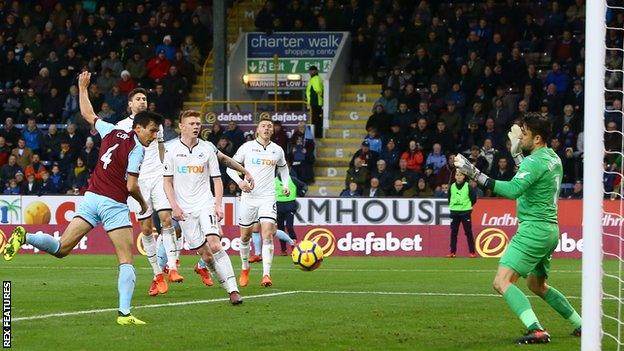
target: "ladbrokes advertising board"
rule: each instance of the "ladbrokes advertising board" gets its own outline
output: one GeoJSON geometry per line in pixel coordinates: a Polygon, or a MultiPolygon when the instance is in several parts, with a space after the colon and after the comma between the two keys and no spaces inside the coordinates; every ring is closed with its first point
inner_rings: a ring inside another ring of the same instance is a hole
{"type": "MultiPolygon", "coordinates": [[[[326,255],[369,256],[441,256],[449,253],[450,219],[446,201],[441,199],[379,199],[303,198],[298,200],[300,207],[296,217],[295,228],[299,239],[311,239],[320,243],[326,255]]],[[[49,197],[22,196],[9,199],[11,203],[11,216],[4,216],[10,220],[0,223],[0,246],[5,242],[15,224],[23,224],[30,233],[39,231],[58,236],[70,221],[82,197],[65,196],[49,197]]],[[[514,234],[517,226],[514,201],[494,199],[480,199],[472,212],[473,230],[478,254],[482,257],[500,257],[514,234]]],[[[559,206],[560,240],[554,256],[580,258],[583,246],[581,222],[582,215],[581,200],[561,200],[559,206]]],[[[233,198],[224,198],[225,217],[222,223],[225,235],[221,241],[230,254],[236,254],[240,246],[237,223],[237,200],[233,198]]],[[[94,230],[77,245],[74,253],[115,253],[104,231],[99,227],[94,230]]],[[[617,216],[619,203],[606,201],[604,205],[606,213],[603,223],[605,232],[617,233],[616,229],[622,224],[622,219],[617,216]]],[[[604,247],[607,252],[617,250],[618,239],[605,236],[604,247]]],[[[465,237],[461,230],[458,242],[458,255],[468,255],[465,237]]],[[[142,253],[139,227],[135,224],[135,240],[137,244],[137,252],[142,253]]],[[[26,246],[24,252],[37,252],[34,248],[26,246]]]]}

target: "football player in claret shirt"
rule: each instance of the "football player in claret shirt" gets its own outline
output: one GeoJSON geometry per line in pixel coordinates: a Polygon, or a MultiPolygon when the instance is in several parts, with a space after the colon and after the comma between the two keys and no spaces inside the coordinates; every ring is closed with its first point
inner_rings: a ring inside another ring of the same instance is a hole
{"type": "Polygon", "coordinates": [[[132,131],[127,132],[97,118],[88,99],[88,88],[91,74],[85,71],[79,76],[80,110],[87,120],[93,124],[102,137],[99,157],[83,201],[79,206],[75,216],[59,239],[47,234],[28,234],[23,227],[16,227],[2,253],[5,260],[11,260],[22,245],[29,244],[41,250],[60,258],[67,256],[83,237],[97,225],[102,224],[115,248],[119,264],[118,290],[119,294],[119,307],[117,323],[123,325],[146,324],[129,313],[136,280],[132,253],[133,237],[129,209],[126,203],[129,194],[141,205],[141,213],[147,212],[147,205],[138,187],[138,173],[144,154],[144,148],[157,138],[159,127],[162,123],[162,116],[149,112],[141,112],[135,116],[132,131]]]}

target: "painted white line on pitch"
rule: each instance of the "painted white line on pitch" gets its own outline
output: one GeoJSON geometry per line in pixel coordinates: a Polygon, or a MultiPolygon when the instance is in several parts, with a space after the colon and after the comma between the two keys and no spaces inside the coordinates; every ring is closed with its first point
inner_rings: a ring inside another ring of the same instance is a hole
{"type": "MultiPolygon", "coordinates": [[[[482,273],[493,274],[497,271],[494,269],[397,269],[390,268],[386,269],[378,269],[374,268],[368,269],[330,268],[323,268],[322,271],[339,272],[401,272],[432,273],[482,273]]],[[[71,270],[118,270],[118,267],[114,266],[107,267],[89,266],[78,266],[74,267],[60,266],[8,266],[9,268],[16,269],[48,269],[71,270]]],[[[583,273],[581,270],[551,270],[552,273],[577,274],[583,273]]],[[[279,271],[298,271],[295,267],[289,268],[273,267],[272,270],[279,271]]],[[[135,267],[135,270],[152,270],[151,267],[135,267]]],[[[616,274],[617,272],[610,272],[616,274]]]]}
{"type": "MultiPolygon", "coordinates": [[[[376,291],[334,291],[312,290],[302,290],[298,293],[323,294],[344,294],[367,295],[387,295],[420,296],[449,297],[502,297],[498,294],[472,293],[456,293],[434,292],[398,292],[376,291]]],[[[574,296],[565,296],[569,299],[579,299],[582,297],[574,296]]],[[[537,298],[537,296],[527,296],[530,298],[537,298]]]]}
{"type": "MultiPolygon", "coordinates": [[[[32,316],[13,318],[12,321],[20,321],[44,319],[55,317],[62,317],[79,315],[100,313],[117,311],[119,308],[109,308],[105,309],[100,309],[66,312],[32,316]]],[[[198,300],[186,301],[158,304],[134,306],[133,309],[154,308],[189,305],[200,304],[206,304],[218,302],[229,301],[229,298],[214,298],[216,299],[198,300]]],[[[280,292],[256,295],[244,296],[242,300],[253,299],[287,295],[296,294],[300,291],[286,291],[284,292],[280,292]]]]}

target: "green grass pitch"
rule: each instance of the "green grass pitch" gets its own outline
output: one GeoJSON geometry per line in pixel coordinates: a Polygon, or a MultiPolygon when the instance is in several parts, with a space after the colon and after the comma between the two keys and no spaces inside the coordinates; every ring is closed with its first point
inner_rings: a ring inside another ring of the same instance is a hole
{"type": "MultiPolygon", "coordinates": [[[[180,272],[186,279],[183,284],[171,284],[168,294],[152,298],[146,294],[152,274],[144,257],[136,257],[137,284],[133,301],[133,314],[147,322],[146,326],[121,327],[115,324],[117,300],[117,264],[114,256],[70,256],[62,260],[44,256],[18,255],[12,262],[0,262],[0,280],[12,280],[12,313],[14,320],[12,324],[13,348],[20,350],[82,349],[87,350],[179,350],[202,349],[239,350],[516,350],[522,347],[511,343],[522,332],[523,326],[490,287],[497,264],[497,259],[436,258],[329,257],[315,272],[302,272],[295,268],[288,257],[276,257],[273,266],[274,287],[260,288],[261,264],[253,264],[249,286],[240,290],[246,302],[239,306],[231,306],[224,291],[218,286],[205,287],[192,269],[196,256],[183,256],[180,272]],[[31,317],[50,314],[102,309],[112,310],[37,319],[31,317]]],[[[538,298],[530,298],[541,323],[551,332],[552,342],[546,346],[528,346],[533,350],[579,350],[581,339],[570,336],[571,326],[538,298]]],[[[555,259],[550,282],[565,294],[580,312],[581,279],[580,260],[555,259]]],[[[232,257],[237,273],[240,265],[238,257],[232,257]]]]}

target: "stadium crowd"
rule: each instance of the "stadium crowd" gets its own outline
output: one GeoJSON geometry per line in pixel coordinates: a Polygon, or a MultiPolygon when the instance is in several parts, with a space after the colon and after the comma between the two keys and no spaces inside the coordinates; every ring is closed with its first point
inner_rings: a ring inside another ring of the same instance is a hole
{"type": "Polygon", "coordinates": [[[114,124],[127,116],[127,93],[138,86],[148,90],[149,109],[166,117],[165,136],[168,140],[177,136],[173,124],[184,98],[200,71],[211,45],[212,17],[209,1],[129,2],[103,1],[53,1],[0,1],[0,119],[0,192],[7,194],[79,194],[85,191],[89,175],[97,160],[100,137],[80,116],[76,76],[83,70],[95,72],[90,91],[90,99],[99,117],[114,124]]]}
{"type": "MultiPolygon", "coordinates": [[[[269,0],[256,16],[256,27],[263,31],[309,31],[343,30],[352,32],[352,80],[356,83],[381,83],[382,91],[371,112],[361,149],[353,156],[341,196],[446,196],[453,174],[452,157],[459,151],[495,179],[511,179],[515,169],[506,134],[509,126],[527,112],[537,112],[551,118],[554,128],[550,144],[561,157],[565,171],[561,197],[582,197],[584,42],[584,0],[532,2],[528,0],[457,2],[382,0],[319,1],[269,0]]],[[[210,47],[212,23],[210,6],[203,1],[141,2],[136,3],[53,1],[16,1],[0,3],[0,102],[2,106],[0,136],[0,190],[5,193],[33,194],[82,192],[97,156],[99,137],[79,117],[75,74],[86,69],[98,73],[89,93],[100,118],[114,123],[127,115],[125,94],[135,87],[148,88],[149,109],[166,115],[165,139],[175,138],[175,117],[210,47]]],[[[313,183],[314,141],[306,138],[304,131],[289,137],[278,128],[274,140],[284,147],[300,179],[313,183]]],[[[206,136],[230,156],[247,137],[235,124],[223,126],[215,124],[206,136]]],[[[609,94],[605,120],[607,132],[622,129],[622,94],[609,94]]],[[[605,146],[608,151],[622,151],[621,133],[605,133],[605,146]]],[[[622,52],[610,51],[607,56],[607,68],[622,68],[622,52]]],[[[607,30],[607,46],[621,47],[623,39],[619,31],[607,30]]],[[[622,73],[608,72],[606,88],[622,86],[622,73]]],[[[612,155],[605,160],[605,170],[621,170],[621,160],[612,155]]],[[[609,13],[607,18],[611,27],[623,27],[624,15],[609,13]]],[[[618,188],[620,178],[605,174],[605,190],[618,188]]],[[[236,186],[227,186],[228,193],[237,194],[236,186]]]]}
{"type": "MultiPolygon", "coordinates": [[[[506,135],[511,125],[529,111],[545,115],[552,121],[553,131],[549,144],[560,156],[564,169],[561,196],[565,198],[582,198],[584,47],[585,6],[584,0],[540,1],[497,1],[491,0],[471,2],[357,0],[313,2],[269,0],[256,19],[257,28],[268,32],[281,30],[350,31],[352,35],[352,59],[351,70],[353,83],[382,83],[382,94],[375,104],[366,125],[366,136],[361,148],[353,156],[341,196],[446,197],[454,171],[451,161],[456,153],[462,153],[494,179],[508,180],[514,176],[516,167],[509,151],[510,144],[506,135]]],[[[609,104],[605,119],[607,131],[621,130],[622,109],[621,93],[606,96],[609,104]]],[[[608,151],[621,151],[621,133],[605,133],[605,146],[608,151]]],[[[607,68],[622,69],[622,51],[610,50],[607,57],[607,68]]],[[[607,46],[621,48],[622,33],[610,28],[607,32],[607,46]]],[[[611,28],[621,28],[624,23],[624,14],[608,11],[607,20],[611,28]]],[[[606,88],[621,88],[622,73],[614,71],[607,74],[606,88]]],[[[605,168],[619,171],[621,162],[611,154],[605,161],[605,168]]],[[[615,189],[619,183],[619,177],[605,175],[605,189],[615,189]]]]}

